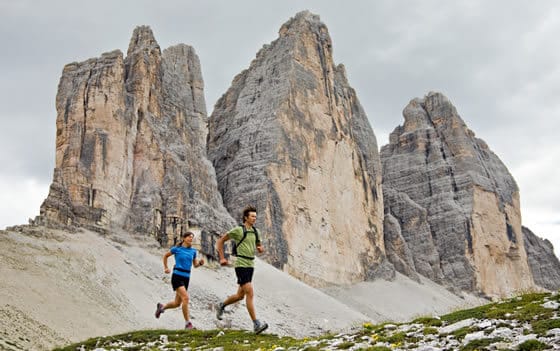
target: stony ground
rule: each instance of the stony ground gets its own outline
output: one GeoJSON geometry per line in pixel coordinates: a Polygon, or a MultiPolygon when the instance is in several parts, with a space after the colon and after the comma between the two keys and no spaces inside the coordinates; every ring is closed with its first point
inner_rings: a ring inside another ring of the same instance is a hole
{"type": "MultiPolygon", "coordinates": [[[[185,326],[180,310],[168,310],[159,320],[153,317],[156,301],[166,302],[174,297],[170,284],[170,276],[163,273],[162,260],[163,250],[153,240],[115,232],[104,236],[86,230],[73,232],[36,227],[17,227],[0,232],[0,350],[44,350],[81,341],[93,337],[112,335],[138,330],[177,330],[185,326]]],[[[345,331],[361,326],[363,322],[404,321],[420,315],[443,313],[454,308],[480,304],[479,300],[456,296],[429,281],[419,284],[401,276],[390,282],[382,280],[320,291],[305,284],[259,260],[254,279],[258,317],[270,323],[269,332],[281,336],[301,338],[345,331]]],[[[194,271],[189,289],[192,321],[197,328],[210,331],[225,328],[248,330],[252,327],[243,302],[230,308],[223,323],[216,320],[212,306],[236,290],[233,268],[221,268],[211,263],[194,271]]]]}
{"type": "Polygon", "coordinates": [[[386,323],[375,325],[366,322],[357,330],[345,333],[327,334],[320,337],[298,339],[267,334],[257,336],[245,331],[233,330],[185,331],[156,330],[142,331],[105,338],[96,338],[69,346],[58,350],[185,350],[272,350],[276,351],[291,350],[295,351],[312,350],[414,350],[432,351],[453,350],[469,351],[478,350],[560,350],[560,295],[556,293],[536,293],[524,295],[475,308],[457,311],[440,317],[422,317],[408,323],[386,323]]]}

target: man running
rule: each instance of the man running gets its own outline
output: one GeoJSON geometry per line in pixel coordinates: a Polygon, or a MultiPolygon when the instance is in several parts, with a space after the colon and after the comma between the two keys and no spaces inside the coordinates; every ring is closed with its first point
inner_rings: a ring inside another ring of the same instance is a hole
{"type": "Polygon", "coordinates": [[[225,307],[241,300],[245,297],[246,301],[246,305],[249,315],[253,322],[254,331],[257,335],[268,328],[268,324],[260,321],[256,317],[254,302],[254,294],[252,282],[252,278],[254,270],[254,261],[256,252],[260,253],[264,252],[264,248],[258,239],[258,231],[254,227],[257,217],[257,213],[256,208],[249,206],[243,210],[243,224],[232,229],[217,240],[217,248],[221,265],[227,265],[228,263],[224,256],[224,243],[228,240],[232,239],[236,243],[237,249],[237,258],[235,262],[235,271],[237,278],[237,283],[239,286],[237,292],[216,305],[216,317],[221,320],[225,307]]]}

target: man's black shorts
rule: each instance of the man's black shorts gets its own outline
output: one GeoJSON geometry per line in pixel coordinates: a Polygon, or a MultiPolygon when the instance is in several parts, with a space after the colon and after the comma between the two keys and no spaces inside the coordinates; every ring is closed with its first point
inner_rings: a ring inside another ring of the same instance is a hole
{"type": "Polygon", "coordinates": [[[237,283],[241,286],[252,281],[253,271],[254,273],[254,268],[252,267],[235,267],[235,270],[237,278],[237,283]]]}
{"type": "Polygon", "coordinates": [[[171,280],[172,286],[174,291],[180,287],[180,286],[184,286],[186,290],[188,290],[189,282],[190,278],[175,274],[172,274],[171,280]]]}

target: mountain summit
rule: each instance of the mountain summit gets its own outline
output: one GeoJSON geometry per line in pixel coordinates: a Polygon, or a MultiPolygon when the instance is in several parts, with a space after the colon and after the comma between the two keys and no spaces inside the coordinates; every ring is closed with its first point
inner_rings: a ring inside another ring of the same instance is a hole
{"type": "MultiPolygon", "coordinates": [[[[381,154],[383,169],[383,189],[385,205],[385,219],[384,234],[389,257],[399,271],[412,277],[417,273],[454,289],[476,292],[490,296],[504,296],[515,292],[534,289],[535,285],[524,244],[526,240],[522,230],[518,187],[505,166],[484,141],[475,137],[474,133],[468,128],[447,97],[440,93],[429,93],[425,98],[412,100],[404,110],[404,125],[396,127],[390,136],[390,143],[382,147],[381,154]]],[[[558,272],[550,271],[555,277],[558,272]]]]}
{"type": "MultiPolygon", "coordinates": [[[[217,187],[214,170],[205,156],[206,125],[207,121],[203,81],[198,57],[192,47],[182,44],[161,51],[149,26],[135,28],[125,59],[119,50],[83,62],[69,64],[64,68],[56,99],[57,115],[56,162],[53,182],[48,196],[41,207],[41,217],[47,220],[85,226],[102,232],[114,226],[133,232],[153,235],[164,245],[172,244],[186,227],[201,227],[201,230],[219,232],[234,222],[223,206],[217,187]]],[[[209,250],[213,243],[209,241],[207,245],[209,250]]]]}
{"type": "Polygon", "coordinates": [[[248,69],[236,76],[227,92],[219,99],[209,120],[208,155],[215,168],[220,192],[230,213],[235,213],[243,203],[255,203],[259,211],[259,225],[262,229],[268,253],[265,260],[314,286],[350,283],[376,277],[394,275],[394,269],[385,259],[382,228],[383,206],[381,187],[381,168],[375,136],[355,92],[350,86],[343,66],[333,64],[332,43],[327,28],[316,15],[303,11],[279,28],[279,38],[260,50],[248,69]]]}

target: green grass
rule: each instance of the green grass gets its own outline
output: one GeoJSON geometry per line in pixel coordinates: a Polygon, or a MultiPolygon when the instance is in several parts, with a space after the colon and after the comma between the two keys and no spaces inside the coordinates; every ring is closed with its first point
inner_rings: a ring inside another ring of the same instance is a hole
{"type": "Polygon", "coordinates": [[[469,318],[481,319],[485,318],[500,319],[521,319],[524,321],[529,321],[540,314],[548,312],[544,308],[540,306],[545,296],[550,295],[547,293],[529,293],[527,294],[501,301],[469,309],[452,312],[441,317],[442,320],[451,324],[469,318]],[[521,307],[521,309],[516,308],[521,307]]]}
{"type": "Polygon", "coordinates": [[[503,339],[501,338],[494,338],[490,339],[480,339],[471,341],[460,349],[462,351],[466,351],[483,350],[485,347],[497,342],[503,341],[503,339]]]}
{"type": "Polygon", "coordinates": [[[126,351],[132,351],[139,350],[146,344],[150,342],[155,342],[154,350],[158,349],[159,341],[161,335],[166,335],[169,343],[165,346],[169,349],[175,348],[180,349],[187,346],[193,349],[199,347],[210,348],[223,346],[227,346],[227,350],[237,351],[238,350],[252,350],[255,345],[263,350],[270,350],[280,346],[286,349],[293,346],[300,347],[304,344],[303,340],[299,340],[291,337],[282,337],[272,334],[266,334],[256,335],[250,332],[238,330],[229,330],[220,336],[218,330],[211,330],[207,331],[197,330],[143,330],[108,337],[92,338],[83,342],[77,343],[64,347],[55,349],[55,351],[74,351],[82,345],[88,350],[92,350],[96,348],[116,349],[124,347],[113,344],[121,341],[129,343],[131,342],[140,345],[137,347],[126,347],[126,351]]]}
{"type": "Polygon", "coordinates": [[[548,345],[537,340],[528,340],[519,345],[518,350],[521,351],[531,351],[544,350],[549,348],[549,346],[548,345]]]}
{"type": "Polygon", "coordinates": [[[438,329],[433,327],[425,327],[423,330],[423,334],[425,335],[434,334],[438,334],[438,329]]]}
{"type": "Polygon", "coordinates": [[[442,320],[434,317],[421,317],[412,321],[412,323],[416,323],[421,324],[428,327],[439,327],[443,325],[443,324],[442,320]]]}
{"type": "MultiPolygon", "coordinates": [[[[153,350],[161,350],[162,344],[160,337],[164,334],[169,342],[165,344],[165,350],[181,350],[186,347],[196,350],[204,350],[223,346],[225,350],[242,351],[252,350],[271,351],[279,347],[289,350],[302,350],[313,351],[328,348],[336,334],[324,334],[317,337],[300,339],[267,334],[256,335],[252,332],[241,330],[142,330],[113,336],[93,338],[71,345],[56,349],[60,351],[74,351],[83,345],[86,350],[101,348],[112,350],[120,349],[128,351],[153,350]]],[[[414,347],[422,338],[406,335],[412,332],[421,332],[425,335],[437,335],[439,327],[470,318],[482,319],[487,318],[497,318],[505,320],[499,326],[509,326],[507,319],[531,324],[531,328],[527,328],[526,333],[535,333],[543,337],[549,329],[560,328],[560,319],[551,319],[557,312],[542,307],[546,293],[530,293],[521,296],[469,309],[452,312],[439,318],[431,317],[423,317],[417,318],[408,324],[422,324],[420,328],[416,326],[407,332],[385,327],[389,324],[399,325],[403,323],[384,323],[378,324],[364,323],[359,331],[354,333],[355,341],[364,336],[370,337],[374,342],[384,342],[386,346],[371,346],[366,350],[379,351],[386,351],[396,347],[407,349],[414,347]]],[[[502,339],[482,339],[472,341],[461,348],[465,351],[482,350],[502,339]]],[[[520,345],[519,350],[543,350],[548,346],[535,340],[530,340],[520,345]]],[[[459,342],[468,334],[479,330],[478,326],[467,326],[451,333],[459,342]]],[[[345,341],[338,344],[334,349],[342,350],[352,348],[356,343],[352,341],[345,341]]],[[[549,299],[560,300],[560,295],[549,299]]]]}
{"type": "Polygon", "coordinates": [[[456,339],[460,341],[461,340],[468,334],[471,333],[478,331],[478,329],[479,328],[470,326],[468,327],[464,327],[456,330],[451,333],[456,339]]]}
{"type": "Polygon", "coordinates": [[[537,333],[540,336],[544,336],[548,330],[556,328],[560,328],[560,319],[542,319],[544,320],[539,320],[531,322],[533,332],[537,333]]]}

